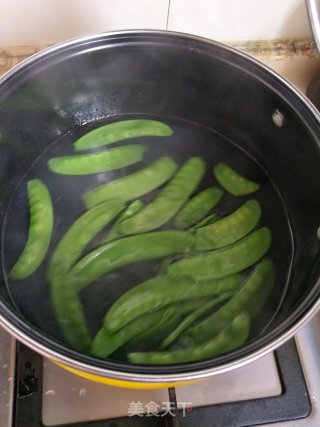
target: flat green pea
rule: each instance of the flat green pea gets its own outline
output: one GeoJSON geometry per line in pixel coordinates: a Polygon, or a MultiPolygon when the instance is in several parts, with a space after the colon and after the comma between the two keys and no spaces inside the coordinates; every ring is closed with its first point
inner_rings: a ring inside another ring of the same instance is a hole
{"type": "Polygon", "coordinates": [[[149,365],[165,365],[182,363],[193,362],[210,358],[226,353],[243,345],[248,337],[250,328],[250,321],[249,316],[245,313],[241,313],[233,319],[230,325],[229,325],[215,337],[205,342],[194,347],[172,351],[165,351],[138,353],[129,353],[128,358],[131,363],[149,365]]]}
{"type": "Polygon", "coordinates": [[[72,155],[73,156],[64,156],[53,158],[48,161],[48,167],[53,172],[65,175],[83,175],[100,173],[126,167],[141,161],[146,150],[146,147],[139,145],[129,145],[121,147],[114,148],[97,153],[72,155]]]}
{"type": "Polygon", "coordinates": [[[104,327],[109,331],[113,333],[120,329],[137,317],[145,313],[149,313],[159,309],[169,304],[176,302],[217,295],[227,292],[235,292],[238,288],[243,279],[242,275],[235,275],[221,279],[204,281],[197,283],[193,280],[186,277],[176,278],[174,279],[167,276],[157,276],[133,288],[120,297],[113,305],[108,312],[104,320],[104,327]]]}
{"type": "Polygon", "coordinates": [[[118,226],[120,222],[127,218],[129,218],[144,208],[144,202],[138,199],[130,203],[127,207],[122,214],[120,214],[119,218],[114,224],[107,235],[106,239],[104,241],[105,243],[116,239],[120,237],[124,237],[118,232],[118,226]]]}
{"type": "Polygon", "coordinates": [[[67,342],[75,349],[80,351],[87,352],[90,350],[91,342],[91,338],[80,300],[77,293],[77,290],[70,285],[66,275],[57,277],[52,277],[50,280],[50,290],[51,298],[56,318],[67,342]]]}
{"type": "Polygon", "coordinates": [[[274,282],[275,274],[274,266],[271,260],[266,258],[258,264],[251,275],[247,279],[244,284],[234,295],[228,302],[217,311],[199,323],[188,329],[178,342],[184,346],[188,346],[203,342],[209,338],[217,334],[241,311],[246,311],[252,320],[257,315],[263,306],[272,288],[274,282]]]}
{"type": "Polygon", "coordinates": [[[165,183],[173,175],[177,168],[177,164],[169,157],[162,157],[146,167],[126,176],[110,182],[98,186],[90,190],[84,194],[83,199],[87,208],[92,207],[108,199],[117,198],[127,201],[138,198],[156,189],[165,183]]]}
{"type": "Polygon", "coordinates": [[[111,200],[97,206],[86,212],[73,223],[58,244],[50,261],[48,274],[50,282],[50,289],[51,297],[56,317],[63,332],[67,340],[75,349],[82,350],[89,350],[91,340],[89,332],[84,316],[80,301],[77,294],[77,289],[71,285],[68,279],[68,272],[79,257],[87,245],[98,232],[120,212],[123,207],[123,202],[118,200],[111,200]]]}
{"type": "Polygon", "coordinates": [[[124,120],[101,126],[87,133],[76,141],[73,148],[77,151],[90,149],[118,142],[124,140],[134,138],[147,136],[158,137],[170,136],[173,133],[171,128],[165,124],[159,121],[144,119],[135,119],[131,120],[124,120]]]}
{"type": "Polygon", "coordinates": [[[254,200],[250,200],[244,204],[234,212],[228,216],[213,223],[196,230],[196,249],[200,251],[220,248],[235,242],[239,240],[249,233],[258,224],[261,214],[261,207],[258,201],[254,200]]]}
{"type": "Polygon", "coordinates": [[[216,165],[213,170],[214,175],[222,187],[230,193],[235,196],[240,196],[252,193],[259,189],[259,184],[246,178],[242,176],[236,171],[232,168],[224,163],[221,162],[216,165]]]}
{"type": "Polygon", "coordinates": [[[187,161],[178,171],[171,180],[153,201],[149,204],[141,211],[135,215],[119,224],[119,231],[124,234],[137,234],[156,229],[170,220],[188,199],[197,187],[205,172],[205,163],[200,157],[194,157],[187,161]]]}
{"type": "Polygon", "coordinates": [[[224,277],[241,271],[251,266],[264,256],[271,244],[271,233],[267,227],[263,227],[251,233],[242,239],[224,248],[212,251],[182,259],[172,264],[168,267],[167,272],[171,277],[184,276],[189,276],[197,280],[203,280],[224,277]]]}
{"type": "Polygon", "coordinates": [[[160,346],[158,350],[164,350],[171,346],[186,329],[200,317],[207,312],[231,297],[232,293],[226,292],[215,298],[214,298],[205,304],[201,306],[195,310],[184,319],[165,339],[160,346]]]}
{"type": "Polygon", "coordinates": [[[175,220],[175,226],[180,229],[186,229],[202,219],[220,200],[223,193],[221,189],[214,187],[203,190],[195,196],[188,202],[182,208],[177,214],[175,220]]]}
{"type": "Polygon", "coordinates": [[[14,279],[23,279],[28,277],[37,270],[45,257],[52,237],[54,216],[52,201],[49,191],[45,184],[40,179],[35,179],[27,182],[27,188],[30,216],[29,229],[27,241],[21,254],[10,272],[9,276],[14,279]]]}
{"type": "Polygon", "coordinates": [[[70,273],[70,279],[75,287],[79,290],[86,286],[99,277],[121,266],[140,261],[154,259],[181,253],[188,252],[195,242],[194,236],[190,233],[186,231],[160,231],[156,232],[152,232],[141,235],[127,237],[102,245],[79,261],[73,268],[70,273]]]}
{"type": "Polygon", "coordinates": [[[130,340],[134,340],[142,338],[145,339],[157,334],[163,329],[177,322],[183,314],[191,311],[198,306],[203,304],[202,300],[198,300],[184,303],[177,305],[174,304],[165,308],[138,317],[114,334],[109,332],[103,327],[101,328],[93,341],[91,349],[92,354],[99,357],[106,357],[115,351],[130,340]]]}

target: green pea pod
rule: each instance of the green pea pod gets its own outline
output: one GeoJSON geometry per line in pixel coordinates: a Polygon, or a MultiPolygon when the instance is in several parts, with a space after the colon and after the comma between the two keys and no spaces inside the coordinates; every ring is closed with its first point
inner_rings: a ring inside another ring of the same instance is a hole
{"type": "Polygon", "coordinates": [[[185,231],[160,231],[147,233],[142,235],[132,236],[114,241],[103,245],[90,253],[78,262],[73,268],[70,273],[70,279],[75,287],[79,290],[86,286],[102,275],[122,266],[132,263],[145,260],[149,260],[186,252],[195,244],[194,236],[190,233],[185,231]]]}
{"type": "Polygon", "coordinates": [[[144,204],[141,200],[137,199],[130,204],[129,205],[119,217],[119,218],[115,223],[108,233],[106,238],[104,241],[105,243],[116,239],[119,237],[123,237],[118,231],[118,226],[120,222],[127,218],[129,218],[134,215],[138,212],[143,209],[144,205],[144,204]]]}
{"type": "Polygon", "coordinates": [[[77,293],[77,290],[71,286],[67,279],[67,275],[52,277],[50,280],[51,290],[51,298],[56,318],[67,342],[76,350],[84,352],[90,352],[91,338],[80,300],[77,293]]]}
{"type": "Polygon", "coordinates": [[[177,172],[172,179],[153,201],[137,214],[119,224],[119,231],[124,234],[137,234],[156,229],[167,222],[174,216],[187,200],[197,187],[205,172],[205,163],[200,157],[194,157],[187,161],[177,172]]]}
{"type": "Polygon", "coordinates": [[[51,259],[49,267],[50,293],[56,317],[63,332],[66,338],[71,345],[78,350],[89,350],[91,341],[89,332],[77,293],[77,289],[70,284],[67,275],[72,266],[79,257],[87,245],[98,232],[120,212],[123,207],[123,202],[118,200],[111,200],[93,208],[85,213],[73,223],[58,244],[51,259]]]}
{"type": "Polygon", "coordinates": [[[222,187],[230,193],[235,196],[240,196],[252,193],[259,189],[259,184],[246,178],[242,176],[236,171],[232,168],[224,163],[221,162],[216,165],[213,170],[214,175],[222,187]]]}
{"type": "Polygon", "coordinates": [[[241,313],[221,332],[215,337],[205,342],[194,347],[172,351],[165,351],[138,353],[129,353],[128,358],[131,363],[147,365],[166,365],[193,362],[210,358],[226,353],[243,345],[248,337],[250,328],[250,321],[249,316],[245,313],[241,313]]]}
{"type": "Polygon", "coordinates": [[[180,319],[183,314],[191,311],[203,303],[202,299],[190,302],[182,303],[178,305],[172,305],[163,309],[137,317],[137,318],[120,330],[113,334],[109,332],[103,327],[100,330],[93,341],[91,349],[92,354],[99,357],[106,357],[115,351],[130,340],[141,339],[146,339],[153,335],[157,335],[161,330],[170,326],[180,319]]]}
{"type": "Polygon", "coordinates": [[[74,149],[78,151],[90,149],[118,142],[124,140],[134,138],[147,136],[158,137],[170,136],[173,133],[171,128],[165,124],[158,121],[143,119],[135,119],[131,120],[124,120],[102,126],[89,132],[77,140],[74,144],[74,149]]]}
{"type": "Polygon", "coordinates": [[[260,262],[241,288],[234,295],[226,304],[213,314],[189,329],[185,333],[181,338],[179,342],[184,346],[191,346],[204,341],[220,332],[225,326],[229,322],[242,310],[246,311],[252,320],[257,315],[265,303],[274,283],[275,273],[273,262],[266,258],[260,262]]]}
{"type": "Polygon", "coordinates": [[[165,339],[160,346],[158,350],[164,350],[171,346],[188,327],[193,323],[200,317],[207,312],[231,297],[232,293],[226,292],[215,298],[214,298],[205,304],[201,306],[195,310],[184,319],[165,339]]]}
{"type": "Polygon", "coordinates": [[[263,227],[251,233],[242,239],[224,248],[211,251],[198,255],[188,257],[180,260],[170,265],[167,270],[168,275],[172,277],[185,276],[189,276],[197,280],[203,280],[223,277],[237,273],[249,267],[261,259],[268,250],[271,244],[271,233],[267,227],[263,227]]]}
{"type": "Polygon", "coordinates": [[[27,187],[30,216],[30,223],[27,241],[21,254],[10,272],[9,276],[14,279],[23,279],[28,277],[35,272],[45,258],[52,237],[54,217],[52,201],[48,190],[45,184],[40,179],[35,179],[27,182],[27,187]]]}
{"type": "Polygon", "coordinates": [[[261,205],[255,200],[250,200],[244,204],[238,209],[230,215],[211,224],[201,228],[196,231],[196,249],[200,251],[220,248],[226,246],[239,240],[249,233],[258,224],[261,214],[261,205]]]}
{"type": "Polygon", "coordinates": [[[177,168],[177,164],[169,157],[163,157],[144,168],[133,173],[113,181],[95,187],[84,194],[83,199],[87,208],[90,208],[106,200],[113,198],[119,198],[125,201],[136,199],[156,189],[165,183],[173,175],[177,168]]]}
{"type": "Polygon", "coordinates": [[[176,216],[175,220],[175,224],[177,228],[182,229],[186,229],[202,219],[220,200],[223,193],[221,189],[215,187],[204,190],[195,196],[180,210],[176,216]]]}
{"type": "Polygon", "coordinates": [[[236,275],[217,280],[209,280],[196,283],[191,279],[184,277],[173,279],[166,276],[157,276],[133,288],[120,297],[109,310],[104,320],[104,328],[113,333],[120,329],[137,317],[143,314],[152,312],[174,302],[177,303],[188,299],[199,298],[217,295],[227,292],[235,292],[243,279],[242,275],[236,275]]]}
{"type": "Polygon", "coordinates": [[[64,156],[53,158],[48,161],[48,166],[50,170],[56,173],[66,175],[83,175],[100,173],[126,167],[141,161],[146,150],[146,147],[139,145],[126,145],[128,146],[118,147],[97,153],[85,154],[81,154],[69,156],[64,156]]]}

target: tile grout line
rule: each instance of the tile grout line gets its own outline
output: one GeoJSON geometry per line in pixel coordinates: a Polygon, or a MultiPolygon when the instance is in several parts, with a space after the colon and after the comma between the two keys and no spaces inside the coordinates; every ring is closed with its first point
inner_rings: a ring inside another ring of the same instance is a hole
{"type": "Polygon", "coordinates": [[[168,30],[169,19],[170,11],[171,0],[168,0],[168,6],[167,13],[166,26],[166,30],[168,30]]]}

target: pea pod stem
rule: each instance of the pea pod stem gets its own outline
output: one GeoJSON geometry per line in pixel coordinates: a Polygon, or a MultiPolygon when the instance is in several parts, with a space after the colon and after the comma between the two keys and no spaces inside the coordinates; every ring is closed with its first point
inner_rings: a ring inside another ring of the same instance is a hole
{"type": "Polygon", "coordinates": [[[124,219],[129,218],[144,208],[144,204],[140,199],[133,201],[124,211],[119,217],[118,219],[108,233],[106,239],[105,237],[104,243],[106,243],[114,240],[122,236],[118,231],[118,226],[124,219]]]}
{"type": "Polygon", "coordinates": [[[154,230],[167,222],[177,213],[197,187],[205,172],[205,163],[200,157],[194,157],[187,161],[178,171],[171,180],[164,188],[154,200],[138,213],[119,224],[119,231],[123,234],[136,234],[154,230]]]}
{"type": "Polygon", "coordinates": [[[162,157],[153,163],[138,171],[113,181],[95,187],[85,193],[83,197],[84,202],[87,208],[90,208],[106,200],[114,198],[118,198],[125,201],[136,199],[158,188],[171,178],[177,168],[177,164],[169,157],[162,157]]]}
{"type": "Polygon", "coordinates": [[[221,249],[216,250],[188,257],[175,262],[168,267],[167,274],[172,277],[185,276],[189,276],[196,280],[203,280],[215,278],[219,278],[234,274],[244,270],[254,264],[262,258],[268,250],[271,244],[271,235],[270,231],[267,227],[263,227],[246,236],[242,239],[221,249]]]}
{"type": "Polygon", "coordinates": [[[163,137],[172,135],[172,129],[164,123],[158,121],[145,119],[135,119],[131,120],[124,120],[101,126],[87,133],[76,141],[73,148],[77,151],[90,149],[114,143],[128,139],[147,136],[158,137],[163,137]]]}
{"type": "Polygon", "coordinates": [[[36,179],[28,181],[27,186],[30,216],[29,228],[27,241],[21,254],[8,275],[14,279],[23,279],[28,277],[35,272],[43,261],[47,253],[48,248],[50,244],[53,230],[54,214],[51,197],[48,189],[44,183],[39,179],[36,179]]]}
{"type": "Polygon", "coordinates": [[[119,298],[113,305],[108,312],[104,320],[104,325],[107,330],[113,333],[120,329],[140,315],[157,310],[173,302],[177,302],[218,295],[227,292],[235,292],[243,279],[241,275],[235,275],[219,280],[212,280],[196,283],[191,279],[184,277],[175,279],[165,276],[157,276],[133,288],[119,298]]]}
{"type": "Polygon", "coordinates": [[[199,323],[195,325],[185,332],[179,341],[181,345],[186,346],[194,345],[205,341],[209,338],[219,333],[225,326],[232,319],[242,310],[246,311],[252,320],[256,316],[263,306],[269,294],[274,282],[275,273],[273,263],[270,259],[266,258],[259,263],[253,272],[248,278],[240,289],[234,295],[229,301],[216,312],[199,323]]]}
{"type": "Polygon", "coordinates": [[[48,167],[53,172],[65,175],[83,175],[100,173],[126,167],[141,161],[146,148],[141,145],[126,145],[128,146],[119,147],[96,153],[72,155],[70,156],[64,156],[53,158],[48,161],[48,167]]]}
{"type": "Polygon", "coordinates": [[[187,328],[200,317],[207,312],[232,296],[232,293],[226,292],[215,298],[198,308],[190,314],[170,333],[165,339],[160,346],[158,350],[165,350],[172,345],[187,328]]]}
{"type": "Polygon", "coordinates": [[[250,321],[249,316],[245,313],[241,313],[233,319],[231,323],[215,337],[205,342],[194,347],[172,351],[165,351],[138,353],[129,353],[128,358],[131,363],[149,365],[163,365],[193,362],[214,357],[226,353],[243,345],[249,335],[250,325],[250,321]]]}
{"type": "Polygon", "coordinates": [[[240,196],[252,193],[259,189],[259,184],[242,176],[235,170],[226,164],[222,162],[216,165],[213,170],[214,175],[221,186],[230,193],[235,196],[240,196]]]}
{"type": "Polygon", "coordinates": [[[70,279],[73,285],[79,290],[86,286],[102,275],[122,266],[135,262],[160,258],[180,253],[188,252],[195,243],[194,237],[191,233],[184,231],[158,231],[124,238],[103,245],[90,253],[79,261],[73,268],[70,273],[70,279]]]}
{"type": "Polygon", "coordinates": [[[200,221],[220,200],[223,194],[222,190],[216,187],[203,190],[188,201],[177,214],[175,218],[175,226],[179,229],[186,229],[190,227],[194,224],[200,221]]]}
{"type": "Polygon", "coordinates": [[[228,216],[213,223],[196,230],[196,249],[200,251],[205,250],[215,249],[226,246],[239,240],[249,233],[258,224],[261,214],[261,205],[255,200],[250,200],[244,204],[234,212],[228,216]]]}
{"type": "Polygon", "coordinates": [[[216,213],[215,213],[213,213],[209,215],[202,220],[195,224],[191,229],[196,230],[200,228],[213,223],[221,219],[220,218],[216,213]]]}
{"type": "Polygon", "coordinates": [[[123,206],[123,202],[118,200],[110,200],[110,201],[100,205],[86,212],[74,222],[57,245],[50,262],[48,275],[50,282],[50,290],[52,302],[57,320],[67,340],[75,349],[86,351],[90,350],[91,337],[84,316],[81,304],[77,294],[77,289],[71,285],[68,279],[68,273],[72,266],[79,257],[87,245],[98,232],[122,210],[123,206]]]}

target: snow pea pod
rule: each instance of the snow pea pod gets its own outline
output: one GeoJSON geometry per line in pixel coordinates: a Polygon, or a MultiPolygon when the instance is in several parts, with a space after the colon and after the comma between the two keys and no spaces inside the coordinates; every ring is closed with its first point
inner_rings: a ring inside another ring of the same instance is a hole
{"type": "Polygon", "coordinates": [[[175,224],[177,228],[182,229],[186,229],[202,219],[220,200],[223,194],[222,190],[216,187],[212,187],[204,190],[195,196],[180,210],[176,216],[175,220],[175,224]]]}
{"type": "Polygon", "coordinates": [[[132,120],[124,120],[102,126],[87,133],[76,141],[74,144],[74,148],[76,151],[85,150],[102,146],[128,139],[146,136],[159,137],[169,136],[173,133],[171,128],[165,124],[159,121],[144,119],[134,119],[132,120]]]}
{"type": "Polygon", "coordinates": [[[189,312],[203,304],[202,299],[194,301],[188,302],[177,305],[173,304],[168,307],[138,317],[114,334],[106,330],[104,326],[100,329],[92,343],[91,350],[92,354],[101,357],[107,357],[124,344],[131,340],[147,338],[158,333],[165,328],[169,327],[174,324],[180,319],[182,315],[189,312]]]}
{"type": "Polygon", "coordinates": [[[90,190],[84,194],[83,199],[87,208],[90,208],[108,199],[117,197],[125,201],[127,201],[138,198],[154,190],[162,185],[173,175],[177,168],[177,164],[169,157],[163,157],[146,167],[131,174],[110,182],[98,186],[90,190]]]}
{"type": "Polygon", "coordinates": [[[241,313],[234,318],[230,324],[215,337],[205,342],[194,347],[172,351],[165,351],[138,353],[129,353],[128,358],[131,363],[149,365],[165,365],[191,362],[211,358],[226,353],[243,345],[248,337],[250,328],[250,321],[249,316],[245,313],[241,313]]]}
{"type": "Polygon", "coordinates": [[[110,230],[104,242],[108,242],[114,240],[119,237],[123,237],[122,236],[118,231],[118,226],[120,222],[127,218],[129,218],[144,208],[144,202],[138,199],[129,204],[129,205],[119,217],[119,219],[115,222],[113,226],[110,230]]]}
{"type": "Polygon", "coordinates": [[[275,276],[275,272],[273,263],[270,259],[264,258],[257,266],[252,273],[247,279],[244,284],[234,295],[228,302],[217,311],[199,323],[195,325],[185,332],[185,333],[178,342],[184,346],[188,346],[203,342],[209,338],[219,333],[225,326],[229,322],[241,311],[246,311],[252,320],[257,315],[263,306],[273,286],[275,276]]]}
{"type": "Polygon", "coordinates": [[[98,232],[122,210],[123,206],[123,202],[118,200],[111,200],[97,206],[86,212],[73,223],[58,244],[50,261],[48,274],[50,282],[50,293],[56,317],[63,332],[69,343],[76,349],[86,351],[90,349],[90,344],[91,340],[89,332],[84,316],[81,304],[77,294],[77,289],[72,286],[68,279],[68,272],[79,257],[87,245],[98,232]]]}
{"type": "Polygon", "coordinates": [[[160,258],[175,254],[187,252],[195,243],[194,237],[191,233],[184,231],[160,231],[156,232],[152,232],[141,235],[127,237],[102,245],[79,261],[73,268],[70,273],[70,279],[75,287],[79,290],[86,286],[99,277],[121,266],[140,261],[160,258]]]}
{"type": "Polygon", "coordinates": [[[108,312],[104,320],[104,325],[107,330],[113,333],[120,329],[142,314],[154,311],[174,302],[178,302],[198,298],[219,295],[226,292],[235,292],[238,288],[243,279],[242,275],[234,275],[222,279],[203,281],[197,283],[193,280],[186,277],[182,277],[173,279],[167,276],[157,276],[133,288],[120,297],[113,305],[108,312]]]}
{"type": "Polygon", "coordinates": [[[54,215],[51,197],[48,189],[44,183],[38,179],[28,181],[27,188],[30,216],[29,229],[27,241],[21,254],[8,275],[14,279],[23,279],[28,277],[37,270],[45,257],[51,240],[53,228],[54,215]]]}
{"type": "Polygon", "coordinates": [[[259,221],[261,214],[261,207],[258,201],[254,200],[250,200],[244,204],[234,212],[228,216],[215,222],[212,224],[202,227],[196,231],[196,249],[201,251],[219,248],[235,242],[239,240],[252,231],[259,221]]]}
{"type": "Polygon", "coordinates": [[[124,234],[137,234],[156,229],[165,223],[176,214],[197,187],[205,172],[205,163],[200,157],[194,157],[187,161],[178,171],[171,180],[153,201],[137,214],[119,224],[119,231],[124,234]]]}
{"type": "Polygon", "coordinates": [[[207,312],[231,297],[232,293],[226,292],[206,303],[195,310],[184,319],[165,339],[160,346],[158,350],[164,350],[171,346],[186,329],[200,317],[207,312]]]}
{"type": "Polygon", "coordinates": [[[182,259],[172,264],[168,267],[167,272],[171,277],[184,276],[189,276],[197,280],[201,280],[224,277],[241,271],[251,266],[264,256],[271,244],[271,233],[267,227],[263,227],[251,233],[242,239],[224,248],[197,255],[182,259]]]}
{"type": "Polygon", "coordinates": [[[259,189],[259,184],[242,176],[236,171],[232,168],[224,163],[221,162],[216,165],[213,170],[214,175],[222,187],[230,193],[235,196],[240,196],[252,193],[259,189]]]}
{"type": "Polygon", "coordinates": [[[48,161],[48,166],[51,171],[65,175],[79,175],[94,174],[121,168],[134,164],[141,161],[146,150],[146,147],[139,145],[128,145],[125,146],[114,148],[97,153],[72,155],[70,156],[64,156],[53,158],[48,161]]]}

